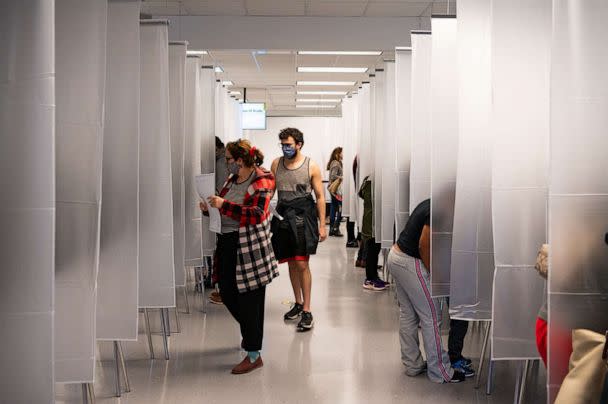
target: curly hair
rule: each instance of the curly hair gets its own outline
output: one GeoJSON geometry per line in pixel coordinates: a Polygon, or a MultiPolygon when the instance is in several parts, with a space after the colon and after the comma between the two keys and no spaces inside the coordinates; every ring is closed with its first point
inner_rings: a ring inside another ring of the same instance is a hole
{"type": "Polygon", "coordinates": [[[298,143],[302,145],[304,144],[304,136],[302,132],[296,128],[286,128],[282,130],[281,130],[279,134],[279,139],[282,140],[286,140],[290,137],[292,137],[296,143],[297,145],[298,143]]]}
{"type": "Polygon", "coordinates": [[[340,161],[338,157],[341,153],[342,153],[343,149],[342,147],[337,147],[332,151],[330,159],[327,165],[327,170],[330,170],[331,163],[334,161],[340,161]]]}
{"type": "Polygon", "coordinates": [[[246,167],[261,166],[264,160],[264,156],[262,152],[251,144],[248,140],[240,139],[234,142],[230,142],[226,145],[226,149],[235,160],[241,158],[243,162],[246,167]]]}

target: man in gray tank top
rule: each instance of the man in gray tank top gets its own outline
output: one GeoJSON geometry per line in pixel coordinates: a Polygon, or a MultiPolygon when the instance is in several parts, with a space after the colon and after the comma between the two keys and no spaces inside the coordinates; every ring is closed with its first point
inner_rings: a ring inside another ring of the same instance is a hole
{"type": "Polygon", "coordinates": [[[302,132],[294,128],[285,128],[279,134],[283,156],[272,163],[271,169],[275,177],[278,200],[277,211],[284,219],[273,218],[273,232],[272,241],[275,254],[280,263],[288,263],[290,278],[295,298],[295,304],[284,316],[284,320],[294,320],[300,318],[297,328],[298,331],[309,331],[314,323],[311,311],[311,288],[312,282],[309,264],[309,257],[316,252],[318,242],[326,239],[327,235],[325,227],[325,199],[320,167],[301,153],[304,141],[302,132]],[[314,190],[316,201],[311,197],[314,190]]]}

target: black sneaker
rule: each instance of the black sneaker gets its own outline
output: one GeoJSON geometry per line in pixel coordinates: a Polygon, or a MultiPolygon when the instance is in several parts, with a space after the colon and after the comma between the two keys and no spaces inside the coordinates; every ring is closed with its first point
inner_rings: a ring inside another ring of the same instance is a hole
{"type": "Polygon", "coordinates": [[[459,383],[465,381],[466,378],[464,373],[463,373],[459,371],[455,370],[453,375],[450,381],[450,383],[459,383]]]}
{"type": "Polygon", "coordinates": [[[303,311],[302,314],[301,319],[297,326],[297,330],[301,332],[311,330],[314,324],[312,313],[303,311]]]}
{"type": "Polygon", "coordinates": [[[357,241],[355,240],[351,240],[346,243],[346,247],[349,248],[358,248],[359,246],[357,241]]]}
{"type": "Polygon", "coordinates": [[[294,320],[298,318],[302,313],[303,309],[303,307],[301,304],[295,303],[292,307],[284,316],[284,320],[294,320]]]}

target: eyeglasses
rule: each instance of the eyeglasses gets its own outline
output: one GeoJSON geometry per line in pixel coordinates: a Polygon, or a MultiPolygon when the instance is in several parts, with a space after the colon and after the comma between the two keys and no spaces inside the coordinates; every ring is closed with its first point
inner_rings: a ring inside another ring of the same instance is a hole
{"type": "Polygon", "coordinates": [[[226,154],[225,158],[227,163],[231,162],[229,161],[234,161],[235,159],[231,156],[227,156],[226,154]]]}

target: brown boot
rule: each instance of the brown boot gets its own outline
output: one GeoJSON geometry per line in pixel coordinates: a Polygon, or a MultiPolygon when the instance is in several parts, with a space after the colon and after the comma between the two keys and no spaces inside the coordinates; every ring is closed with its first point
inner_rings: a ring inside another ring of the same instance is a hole
{"type": "Polygon", "coordinates": [[[210,293],[209,297],[209,301],[214,304],[221,305],[223,305],[223,302],[220,293],[216,291],[214,291],[210,293]]]}
{"type": "Polygon", "coordinates": [[[241,363],[240,363],[233,368],[231,374],[243,374],[248,373],[254,370],[263,366],[263,362],[261,356],[258,357],[255,362],[251,363],[251,362],[248,356],[245,356],[241,363]]]}

